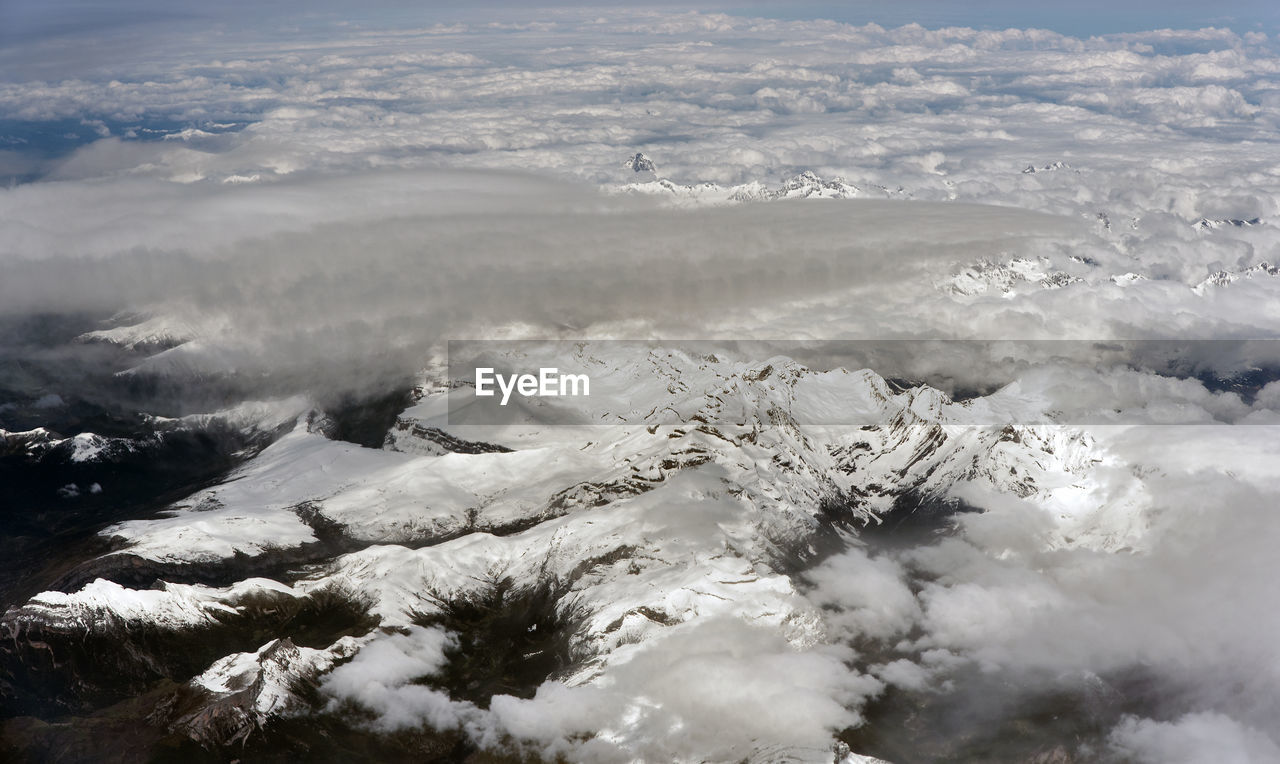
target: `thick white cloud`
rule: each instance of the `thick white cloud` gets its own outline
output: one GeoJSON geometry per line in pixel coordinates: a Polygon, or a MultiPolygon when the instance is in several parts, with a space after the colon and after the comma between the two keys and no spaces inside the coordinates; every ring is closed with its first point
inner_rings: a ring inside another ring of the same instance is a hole
{"type": "Polygon", "coordinates": [[[844,632],[843,636],[886,640],[906,634],[921,618],[921,609],[915,595],[907,584],[905,572],[897,562],[885,556],[875,557],[858,548],[832,558],[805,576],[815,586],[811,597],[818,605],[831,607],[835,611],[829,620],[844,632]]]}
{"type": "Polygon", "coordinates": [[[846,648],[828,646],[799,651],[774,631],[723,618],[701,620],[673,628],[642,647],[622,665],[610,668],[600,685],[572,688],[548,681],[531,700],[495,697],[491,710],[499,728],[520,739],[539,742],[544,756],[563,755],[574,761],[684,760],[693,753],[710,760],[736,760],[785,755],[800,760],[820,760],[829,756],[832,734],[861,720],[855,708],[883,687],[879,680],[850,671],[845,664],[854,654],[846,648]],[[595,735],[584,742],[574,742],[574,733],[595,735]]]}
{"type": "Polygon", "coordinates": [[[376,727],[387,731],[419,727],[425,723],[436,729],[449,730],[473,723],[480,710],[468,703],[454,701],[446,694],[412,681],[436,675],[446,664],[445,648],[449,646],[453,638],[444,631],[413,626],[405,633],[377,637],[363,646],[351,661],[340,666],[325,676],[322,690],[337,700],[353,702],[373,713],[376,727]]]}
{"type": "MultiPolygon", "coordinates": [[[[1280,755],[1274,732],[1280,722],[1280,682],[1275,645],[1280,643],[1274,548],[1280,541],[1274,470],[1269,467],[1276,445],[1271,428],[1221,428],[1099,428],[1094,430],[1150,492],[1146,528],[1138,531],[1139,547],[1104,554],[1089,542],[1064,541],[1052,531],[1059,520],[1049,508],[1008,496],[964,494],[986,512],[963,516],[958,533],[937,543],[880,552],[878,558],[856,549],[831,559],[811,575],[817,585],[809,597],[832,611],[827,620],[839,633],[879,638],[891,659],[870,669],[884,683],[970,709],[975,718],[1008,719],[1037,691],[1094,693],[1085,711],[1112,725],[1107,741],[1086,741],[1079,755],[1101,756],[1100,744],[1127,761],[1272,762],[1280,755]],[[1136,675],[1145,718],[1115,716],[1114,699],[1132,691],[1136,675]],[[971,668],[1000,681],[970,690],[971,668]]],[[[1131,511],[1118,494],[1093,508],[1092,533],[1131,511]]]]}
{"type": "Polygon", "coordinates": [[[1280,747],[1260,731],[1239,724],[1229,717],[1214,713],[1197,713],[1186,715],[1170,722],[1131,718],[1114,729],[1110,740],[1113,750],[1120,755],[1144,764],[1197,764],[1210,761],[1225,764],[1255,764],[1280,761],[1280,747]]]}

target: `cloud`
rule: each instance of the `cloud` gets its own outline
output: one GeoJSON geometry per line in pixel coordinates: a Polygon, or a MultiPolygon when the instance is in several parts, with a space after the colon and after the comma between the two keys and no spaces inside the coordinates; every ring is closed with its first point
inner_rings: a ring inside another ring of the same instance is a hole
{"type": "Polygon", "coordinates": [[[444,650],[452,638],[438,629],[409,628],[409,633],[375,637],[349,662],[327,674],[321,690],[332,698],[331,709],[347,701],[371,713],[374,728],[391,731],[424,726],[437,730],[461,730],[480,747],[520,746],[544,756],[586,761],[680,760],[692,752],[715,759],[749,758],[765,753],[813,756],[828,751],[834,732],[860,722],[856,707],[882,689],[881,681],[848,669],[853,651],[836,645],[797,649],[773,630],[730,617],[712,617],[672,627],[642,645],[626,648],[588,683],[569,686],[553,679],[542,684],[531,698],[495,695],[484,710],[413,681],[431,676],[445,666],[444,650]]]}
{"type": "Polygon", "coordinates": [[[365,644],[351,661],[336,668],[325,676],[321,690],[337,699],[354,702],[374,714],[374,726],[385,731],[417,727],[425,723],[438,730],[456,729],[479,714],[479,710],[471,704],[453,701],[446,694],[412,682],[438,673],[446,664],[445,649],[453,639],[442,630],[411,626],[406,633],[379,637],[365,644]]]}
{"type": "MultiPolygon", "coordinates": [[[[125,126],[161,121],[196,128],[207,122],[249,122],[230,148],[208,158],[220,173],[271,176],[282,153],[290,166],[329,170],[440,164],[546,170],[595,182],[618,179],[617,158],[640,147],[681,181],[770,179],[801,169],[821,169],[874,180],[887,168],[920,194],[945,195],[930,166],[911,168],[901,160],[935,151],[970,161],[947,168],[953,180],[983,183],[982,201],[1013,202],[991,175],[992,154],[956,133],[966,124],[993,120],[1005,124],[1017,106],[1079,102],[1084,108],[1060,111],[1056,120],[1016,121],[1021,161],[1050,160],[1076,151],[1075,133],[1105,124],[1115,128],[1108,145],[1095,155],[1094,172],[1141,168],[1153,147],[1145,140],[1158,122],[1190,127],[1230,118],[1232,130],[1263,140],[1275,123],[1274,108],[1263,104],[1277,64],[1269,43],[1221,31],[1195,38],[1203,49],[1156,55],[1153,46],[1181,38],[1155,33],[1083,41],[1044,31],[857,27],[825,21],[788,22],[709,14],[609,8],[602,17],[562,8],[539,30],[464,22],[441,34],[362,23],[326,29],[327,41],[280,52],[270,39],[271,25],[232,52],[192,37],[180,60],[157,55],[151,69],[120,65],[78,69],[53,77],[13,78],[0,87],[0,111],[28,121],[91,116],[125,126]],[[730,158],[745,151],[760,151],[767,161],[747,166],[730,158]],[[862,148],[883,138],[886,156],[867,155],[862,148]],[[917,69],[918,78],[894,78],[893,71],[917,69]],[[786,150],[798,138],[809,145],[786,150]]],[[[1169,133],[1160,142],[1203,158],[1212,136],[1169,133]]],[[[1179,173],[1201,179],[1251,160],[1239,155],[1179,173]]]]}
{"type": "Polygon", "coordinates": [[[994,207],[866,201],[855,205],[792,204],[685,211],[664,209],[642,198],[600,196],[590,190],[527,176],[494,173],[401,171],[328,178],[303,177],[263,187],[250,184],[178,185],[147,179],[123,179],[90,184],[30,184],[0,193],[6,256],[0,267],[0,312],[154,310],[175,326],[203,328],[190,342],[145,360],[142,372],[190,378],[234,372],[247,379],[274,375],[286,386],[323,379],[337,387],[407,378],[425,365],[450,337],[601,336],[637,331],[643,336],[691,336],[736,314],[779,309],[839,289],[882,289],[908,296],[934,288],[918,276],[938,254],[934,242],[947,241],[947,257],[975,258],[1072,232],[1073,221],[994,207]]]}
{"type": "Polygon", "coordinates": [[[908,633],[922,615],[916,596],[907,583],[907,575],[898,562],[886,556],[873,557],[863,550],[855,549],[832,558],[804,576],[814,586],[810,596],[818,606],[835,607],[838,612],[829,618],[848,638],[884,640],[908,633]]]}
{"type": "MultiPolygon", "coordinates": [[[[1263,43],[1221,33],[1202,38],[1208,50],[1156,56],[1141,36],[1080,41],[1046,32],[902,29],[619,11],[613,24],[564,13],[551,32],[498,31],[473,24],[442,35],[371,29],[285,54],[264,47],[222,51],[139,78],[113,74],[0,84],[0,106],[30,120],[75,115],[113,133],[57,160],[11,162],[15,172],[49,167],[44,180],[2,193],[7,310],[42,305],[105,311],[164,308],[186,322],[229,329],[150,363],[149,369],[258,368],[265,356],[288,363],[300,355],[333,357],[402,378],[442,336],[518,323],[529,333],[611,332],[826,337],[956,336],[1061,338],[1274,336],[1279,279],[1263,275],[1219,289],[1199,286],[1217,270],[1244,271],[1280,257],[1274,226],[1280,180],[1264,152],[1242,151],[1244,139],[1261,140],[1274,111],[1263,96],[1277,64],[1263,43]],[[871,196],[881,185],[918,200],[974,201],[1045,211],[1071,220],[1018,221],[966,207],[970,221],[943,220],[938,208],[916,207],[888,219],[917,218],[910,247],[839,219],[844,211],[753,210],[733,237],[709,236],[737,213],[666,213],[595,195],[581,183],[622,179],[621,158],[641,146],[678,180],[764,181],[804,168],[845,175],[871,196]],[[954,299],[941,296],[958,274],[976,269],[992,282],[954,299]],[[760,267],[768,249],[805,252],[804,270],[760,267]],[[1259,226],[1199,231],[1192,224],[1203,217],[1263,220],[1259,226]],[[1202,83],[1206,65],[1238,69],[1229,86],[1202,83]],[[456,169],[509,172],[514,167],[548,173],[556,182],[456,169]],[[135,128],[191,140],[139,140],[115,137],[135,128]],[[584,211],[617,214],[607,234],[584,211]],[[654,47],[618,44],[643,35],[663,35],[654,47]],[[363,253],[359,264],[336,251],[338,241],[363,253]],[[381,360],[369,357],[370,337],[384,337],[381,360]],[[1051,172],[1021,173],[1065,158],[1068,166],[1051,172]],[[559,214],[553,226],[518,220],[559,214]],[[494,259],[495,244],[521,256],[494,259]],[[499,289],[485,272],[511,275],[499,289]]],[[[1203,401],[1209,416],[1238,419],[1221,396],[1203,401]]]]}
{"type": "MultiPolygon", "coordinates": [[[[933,543],[848,550],[806,576],[816,585],[807,595],[824,608],[833,633],[879,645],[872,654],[888,656],[870,671],[884,683],[914,694],[937,740],[946,740],[957,714],[966,720],[953,732],[969,737],[977,723],[996,729],[1052,698],[1058,713],[1077,720],[1083,755],[1098,755],[1099,745],[1135,761],[1275,761],[1280,750],[1272,732],[1280,723],[1275,648],[1280,636],[1272,550],[1280,540],[1280,517],[1274,512],[1276,483],[1266,464],[1271,437],[1260,431],[1250,437],[1226,426],[1208,429],[1204,442],[1178,431],[1157,439],[1145,427],[1104,436],[1104,447],[1139,474],[1150,501],[1138,546],[1105,553],[1089,538],[1062,540],[1059,510],[1011,497],[960,491],[959,495],[985,511],[958,517],[958,530],[933,543]],[[1072,696],[1085,698],[1078,709],[1069,711],[1072,696]]],[[[1117,496],[1081,509],[1095,514],[1086,526],[1097,533],[1135,508],[1117,496]]]]}
{"type": "Polygon", "coordinates": [[[1131,718],[1120,725],[1112,732],[1110,740],[1113,750],[1118,754],[1143,763],[1193,764],[1208,761],[1236,764],[1250,764],[1280,761],[1280,747],[1260,731],[1239,724],[1227,716],[1214,713],[1188,714],[1170,722],[1131,718]]]}
{"type": "Polygon", "coordinates": [[[748,759],[771,752],[776,756],[803,751],[810,757],[828,750],[833,733],[861,721],[855,709],[867,696],[876,694],[883,685],[873,678],[850,671],[845,664],[853,655],[847,648],[823,646],[801,651],[793,647],[772,630],[748,625],[735,618],[703,619],[670,629],[638,649],[624,664],[612,666],[598,682],[580,688],[545,683],[531,700],[495,697],[491,711],[502,729],[520,739],[539,742],[544,755],[596,761],[677,760],[693,751],[713,760],[748,759]],[[596,733],[586,742],[571,742],[576,734],[596,733]]]}
{"type": "Polygon", "coordinates": [[[920,591],[922,647],[947,649],[1002,671],[1037,676],[1111,675],[1139,665],[1166,688],[1152,710],[1167,714],[1213,711],[1229,714],[1261,729],[1274,729],[1280,718],[1280,705],[1257,700],[1275,696],[1274,645],[1280,636],[1275,594],[1269,586],[1272,546],[1280,540],[1280,529],[1270,499],[1225,474],[1148,478],[1145,483],[1158,510],[1140,553],[1101,556],[1086,549],[1047,551],[1036,535],[1035,509],[1013,507],[963,519],[964,537],[910,553],[909,560],[931,579],[920,591]]]}

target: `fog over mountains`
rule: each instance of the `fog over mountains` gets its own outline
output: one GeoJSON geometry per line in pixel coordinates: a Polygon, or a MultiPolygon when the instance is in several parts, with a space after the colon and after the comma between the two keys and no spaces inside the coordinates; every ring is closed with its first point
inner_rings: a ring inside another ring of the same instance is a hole
{"type": "Polygon", "coordinates": [[[1276,596],[1280,443],[1280,50],[1265,24],[1173,29],[1073,37],[1042,29],[860,25],[642,7],[445,12],[388,5],[348,16],[326,4],[285,15],[234,8],[194,16],[135,7],[99,25],[14,13],[26,27],[0,58],[0,431],[0,757],[20,761],[755,761],[1280,762],[1280,602],[1276,596]],[[462,348],[500,368],[587,373],[593,393],[574,400],[519,396],[510,419],[484,419],[462,348]]]}

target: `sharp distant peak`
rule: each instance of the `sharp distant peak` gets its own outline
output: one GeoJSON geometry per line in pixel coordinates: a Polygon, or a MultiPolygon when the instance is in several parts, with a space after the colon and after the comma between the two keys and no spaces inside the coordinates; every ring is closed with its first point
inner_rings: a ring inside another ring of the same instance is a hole
{"type": "Polygon", "coordinates": [[[624,167],[632,170],[637,173],[642,173],[646,172],[656,174],[656,167],[653,161],[641,152],[638,152],[624,162],[624,167]]]}

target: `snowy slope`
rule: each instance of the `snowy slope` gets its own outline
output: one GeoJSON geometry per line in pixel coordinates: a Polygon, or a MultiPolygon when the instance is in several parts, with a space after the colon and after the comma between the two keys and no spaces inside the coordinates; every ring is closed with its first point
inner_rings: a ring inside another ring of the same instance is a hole
{"type": "MultiPolygon", "coordinates": [[[[984,492],[1021,496],[1056,522],[1051,545],[1112,549],[1131,543],[1141,530],[1144,501],[1139,486],[1098,520],[1108,456],[1089,436],[1061,426],[978,426],[1004,401],[956,403],[929,387],[897,391],[872,370],[815,372],[783,357],[753,364],[674,351],[636,355],[607,345],[578,347],[604,380],[616,375],[631,395],[590,397],[583,419],[608,424],[548,425],[449,424],[446,386],[429,373],[419,402],[400,415],[383,451],[330,440],[300,416],[296,427],[223,482],[176,504],[166,516],[120,523],[106,530],[122,547],[98,563],[108,570],[114,557],[233,571],[246,560],[316,543],[318,528],[341,537],[343,552],[284,583],[252,578],[225,589],[172,585],[140,592],[100,579],[73,593],[46,593],[4,616],[10,636],[143,623],[168,631],[206,627],[215,613],[227,618],[262,589],[290,598],[337,587],[367,600],[383,628],[412,629],[414,620],[498,577],[566,582],[586,617],[572,637],[576,668],[529,699],[497,699],[489,710],[435,695],[437,718],[491,735],[515,737],[538,749],[538,731],[519,720],[557,703],[580,709],[588,742],[574,755],[609,761],[632,749],[657,758],[700,754],[717,758],[785,751],[799,760],[830,760],[830,731],[857,722],[856,711],[780,726],[752,743],[757,696],[747,695],[723,723],[741,725],[729,736],[680,732],[654,742],[653,731],[705,713],[716,696],[678,703],[656,662],[661,654],[709,640],[756,646],[720,669],[781,698],[814,691],[787,677],[806,675],[851,710],[883,689],[879,679],[855,672],[827,680],[826,662],[850,659],[829,641],[823,615],[798,589],[794,575],[844,544],[860,526],[915,512],[945,512],[984,492]],[[657,701],[615,693],[610,686],[646,681],[657,701]],[[758,664],[778,667],[778,675],[758,674],[758,664]]],[[[206,706],[177,726],[204,743],[236,741],[299,703],[288,689],[291,681],[321,678],[341,658],[388,637],[372,635],[357,643],[345,636],[327,647],[301,647],[279,639],[218,659],[191,683],[210,695],[206,706]]],[[[373,704],[364,692],[340,683],[325,686],[338,696],[373,704]]],[[[417,692],[402,681],[386,697],[417,692]]]]}

